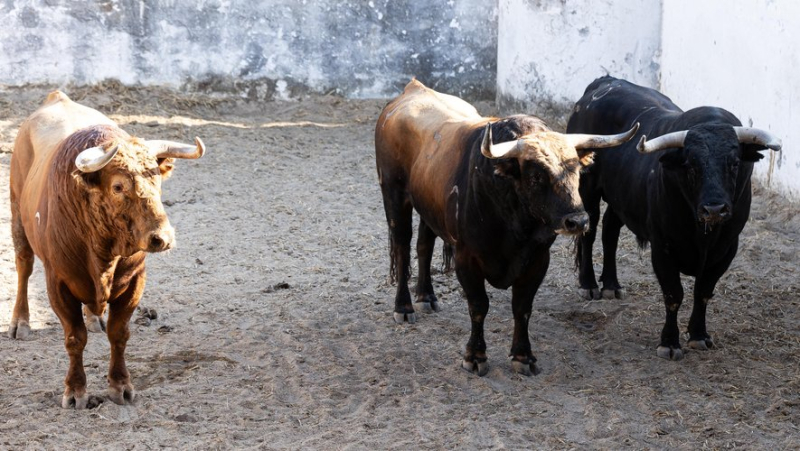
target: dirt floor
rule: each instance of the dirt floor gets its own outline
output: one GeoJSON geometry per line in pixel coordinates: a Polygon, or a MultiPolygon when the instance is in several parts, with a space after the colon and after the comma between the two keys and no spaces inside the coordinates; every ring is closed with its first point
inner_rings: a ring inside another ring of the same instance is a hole
{"type": "MultiPolygon", "coordinates": [[[[551,268],[536,299],[530,329],[541,374],[530,378],[512,373],[508,354],[513,326],[509,292],[491,289],[492,306],[486,323],[490,372],[482,379],[461,369],[461,354],[470,332],[467,307],[454,274],[435,273],[435,287],[443,307],[438,314],[421,315],[416,325],[396,325],[392,319],[394,287],[389,284],[387,233],[374,164],[373,125],[385,101],[357,101],[325,96],[269,103],[178,94],[161,89],[131,90],[108,84],[97,87],[66,90],[73,98],[103,111],[136,136],[189,141],[196,135],[204,139],[209,150],[203,160],[178,162],[174,176],[164,184],[163,200],[177,233],[178,247],[170,253],[148,256],[148,285],[141,305],[157,310],[159,317],[148,326],[133,323],[127,356],[137,397],[134,405],[119,406],[107,401],[91,411],[64,410],[59,406],[67,364],[61,326],[49,307],[39,263],[31,280],[32,338],[23,342],[6,338],[16,286],[7,201],[9,163],[17,127],[49,92],[44,86],[0,91],[0,285],[0,449],[155,449],[377,449],[598,448],[605,449],[796,448],[800,442],[800,316],[797,269],[800,258],[800,217],[797,206],[759,187],[738,254],[709,308],[709,329],[718,348],[705,352],[688,350],[683,362],[659,360],[655,354],[664,317],[659,290],[649,265],[649,253],[638,251],[630,233],[624,232],[620,261],[626,300],[579,300],[569,240],[559,238],[554,245],[551,268]]],[[[90,394],[103,395],[109,355],[106,337],[91,333],[85,359],[90,394]]],[[[684,330],[690,309],[685,305],[679,317],[684,330]]],[[[481,104],[478,110],[490,114],[493,104],[481,104]]]]}

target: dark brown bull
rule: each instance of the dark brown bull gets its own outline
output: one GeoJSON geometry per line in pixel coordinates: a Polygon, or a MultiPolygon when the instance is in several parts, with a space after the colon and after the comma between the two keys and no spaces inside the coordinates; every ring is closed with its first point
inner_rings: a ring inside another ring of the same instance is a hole
{"type": "Polygon", "coordinates": [[[592,151],[586,149],[619,145],[632,137],[638,127],[617,135],[566,135],[552,131],[538,118],[520,115],[502,119],[481,117],[471,105],[455,97],[438,93],[413,80],[399,96],[385,107],[377,122],[375,139],[377,168],[390,235],[392,274],[398,281],[394,312],[396,322],[416,321],[408,285],[413,208],[421,215],[418,240],[419,276],[416,291],[416,307],[427,312],[438,310],[438,303],[431,284],[430,266],[435,238],[439,237],[454,249],[455,270],[467,297],[473,329],[464,356],[464,367],[483,375],[488,371],[483,326],[489,305],[484,281],[498,288],[513,287],[512,302],[515,324],[511,354],[515,370],[527,375],[536,369],[527,331],[534,296],[549,266],[549,249],[557,234],[574,235],[583,233],[588,225],[588,216],[584,211],[578,191],[579,172],[592,161],[592,151]]]}
{"type": "Polygon", "coordinates": [[[65,345],[70,361],[62,407],[86,408],[88,399],[82,353],[88,339],[81,306],[98,317],[109,306],[107,333],[111,349],[109,373],[109,398],[118,404],[134,400],[134,391],[123,356],[130,333],[128,323],[145,289],[145,253],[168,250],[174,246],[174,233],[160,200],[161,182],[171,174],[175,158],[200,158],[205,150],[199,138],[194,145],[160,141],[145,141],[129,135],[103,114],[74,102],[57,90],[20,127],[11,161],[11,187],[12,235],[15,247],[18,288],[9,334],[13,338],[24,338],[30,333],[27,288],[36,255],[42,262],[45,270],[49,300],[64,329],[65,345]]]}

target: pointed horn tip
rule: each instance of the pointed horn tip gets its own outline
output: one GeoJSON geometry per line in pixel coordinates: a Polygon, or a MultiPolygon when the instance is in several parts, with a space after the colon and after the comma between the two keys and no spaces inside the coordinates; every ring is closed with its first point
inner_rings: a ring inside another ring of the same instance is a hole
{"type": "Polygon", "coordinates": [[[195,139],[195,143],[197,147],[198,151],[198,158],[202,157],[205,154],[206,148],[203,142],[200,138],[196,136],[195,139]]]}
{"type": "Polygon", "coordinates": [[[642,135],[637,145],[637,150],[641,153],[647,153],[646,148],[646,142],[647,138],[646,135],[642,135]]]}
{"type": "Polygon", "coordinates": [[[638,122],[636,122],[633,126],[629,132],[630,133],[630,137],[629,139],[633,137],[639,131],[640,127],[640,123],[638,122]]]}

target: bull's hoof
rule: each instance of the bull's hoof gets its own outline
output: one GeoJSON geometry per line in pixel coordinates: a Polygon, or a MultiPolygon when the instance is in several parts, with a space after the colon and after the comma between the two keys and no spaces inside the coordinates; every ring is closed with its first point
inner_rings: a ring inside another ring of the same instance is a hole
{"type": "Polygon", "coordinates": [[[657,353],[658,357],[668,360],[677,361],[682,360],[684,356],[681,348],[678,347],[676,348],[664,346],[659,346],[657,349],[657,353]]]}
{"type": "Polygon", "coordinates": [[[439,303],[435,301],[430,302],[426,302],[414,302],[415,311],[417,311],[430,314],[430,313],[439,312],[440,310],[439,303]]]}
{"type": "Polygon", "coordinates": [[[489,369],[487,361],[480,361],[476,362],[464,359],[462,362],[462,368],[472,373],[477,373],[477,375],[481,377],[487,374],[489,369]]]}
{"type": "Polygon", "coordinates": [[[28,339],[31,333],[31,329],[27,321],[20,319],[15,323],[12,323],[8,331],[8,335],[10,339],[24,340],[28,339]]]}
{"type": "Polygon", "coordinates": [[[596,300],[600,299],[601,295],[599,288],[594,288],[588,289],[580,288],[579,293],[582,299],[589,300],[596,300]]]}
{"type": "Polygon", "coordinates": [[[416,316],[414,312],[410,313],[400,313],[394,312],[393,317],[396,324],[403,324],[406,320],[410,324],[414,324],[416,321],[416,316]]]}
{"type": "Polygon", "coordinates": [[[517,373],[527,376],[539,375],[540,371],[539,369],[533,361],[529,362],[524,362],[516,360],[512,360],[512,370],[517,373]]]}
{"type": "Polygon", "coordinates": [[[78,393],[67,387],[62,397],[62,408],[67,409],[74,407],[76,411],[77,410],[82,410],[87,408],[89,400],[89,397],[85,390],[80,393],[78,393]]]}
{"type": "Polygon", "coordinates": [[[135,391],[133,386],[129,383],[125,383],[118,387],[109,386],[108,391],[108,399],[109,399],[116,404],[120,405],[124,405],[127,400],[127,403],[132,403],[135,398],[135,391]]]}
{"type": "Polygon", "coordinates": [[[612,299],[616,299],[623,300],[625,296],[625,292],[624,289],[605,289],[605,287],[602,291],[602,298],[608,300],[612,299]]]}
{"type": "Polygon", "coordinates": [[[714,347],[714,343],[710,337],[704,339],[696,340],[692,340],[688,341],[688,346],[693,349],[700,350],[708,350],[714,347]]]}
{"type": "Polygon", "coordinates": [[[89,332],[96,333],[102,333],[106,332],[106,322],[102,317],[93,315],[91,316],[87,316],[86,321],[86,327],[89,332]]]}

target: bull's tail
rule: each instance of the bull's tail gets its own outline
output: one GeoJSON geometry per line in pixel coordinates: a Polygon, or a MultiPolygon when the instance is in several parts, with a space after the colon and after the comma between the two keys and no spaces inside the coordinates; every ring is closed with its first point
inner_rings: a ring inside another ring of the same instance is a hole
{"type": "Polygon", "coordinates": [[[454,254],[454,249],[453,245],[444,242],[443,249],[443,272],[447,273],[451,271],[453,268],[452,262],[454,254]]]}
{"type": "Polygon", "coordinates": [[[396,246],[393,238],[392,231],[390,227],[389,234],[390,272],[389,277],[390,284],[395,284],[397,281],[396,254],[396,246]]]}

